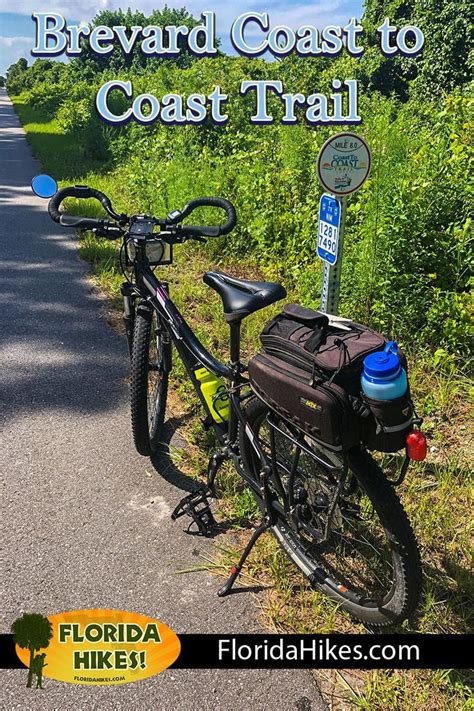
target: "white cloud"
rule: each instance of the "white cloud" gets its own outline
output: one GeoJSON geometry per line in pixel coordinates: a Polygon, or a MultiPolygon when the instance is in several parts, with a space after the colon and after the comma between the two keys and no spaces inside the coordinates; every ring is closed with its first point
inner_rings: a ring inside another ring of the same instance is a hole
{"type": "MultiPolygon", "coordinates": [[[[348,20],[352,13],[347,9],[349,2],[342,0],[321,0],[317,2],[292,2],[284,3],[273,0],[261,0],[260,4],[252,0],[244,0],[236,4],[219,0],[167,0],[167,6],[177,8],[184,7],[197,18],[205,10],[215,11],[219,30],[227,32],[235,18],[245,12],[255,11],[269,13],[272,24],[287,24],[293,27],[303,24],[315,24],[320,27],[325,24],[348,20]]],[[[142,0],[138,2],[118,0],[81,0],[80,15],[83,20],[91,19],[97,12],[106,9],[110,10],[129,7],[133,10],[139,10],[147,14],[161,5],[154,0],[142,0]]],[[[36,0],[24,0],[17,11],[23,15],[29,15],[34,12],[58,12],[67,18],[77,18],[78,14],[77,0],[49,0],[46,8],[36,0]]],[[[0,12],[11,12],[11,0],[0,0],[0,12]]],[[[355,11],[360,10],[362,0],[353,0],[355,11]]]]}
{"type": "Polygon", "coordinates": [[[25,57],[28,61],[31,59],[30,52],[32,45],[32,41],[31,37],[16,36],[18,37],[0,37],[0,75],[4,75],[7,68],[21,57],[25,57]]]}
{"type": "Polygon", "coordinates": [[[11,48],[17,46],[31,46],[31,37],[24,37],[20,36],[16,37],[0,37],[0,46],[7,48],[11,48]]]}
{"type": "MultiPolygon", "coordinates": [[[[66,0],[48,0],[47,4],[38,2],[38,0],[24,0],[19,7],[12,8],[11,0],[0,0],[0,12],[16,13],[24,15],[30,15],[34,12],[57,12],[72,17],[77,16],[77,2],[66,0]]],[[[106,2],[94,2],[85,0],[82,4],[81,13],[88,16],[92,16],[101,9],[106,9],[113,4],[106,2]]],[[[113,7],[118,7],[124,3],[117,2],[113,7]]]]}

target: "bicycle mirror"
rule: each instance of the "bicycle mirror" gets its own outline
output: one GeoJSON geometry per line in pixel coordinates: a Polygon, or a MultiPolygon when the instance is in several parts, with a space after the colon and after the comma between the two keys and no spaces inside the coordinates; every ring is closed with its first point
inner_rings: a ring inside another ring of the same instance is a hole
{"type": "Polygon", "coordinates": [[[31,182],[31,188],[35,195],[42,198],[50,198],[55,195],[58,189],[58,186],[55,180],[50,176],[46,174],[41,174],[34,176],[31,182]]]}

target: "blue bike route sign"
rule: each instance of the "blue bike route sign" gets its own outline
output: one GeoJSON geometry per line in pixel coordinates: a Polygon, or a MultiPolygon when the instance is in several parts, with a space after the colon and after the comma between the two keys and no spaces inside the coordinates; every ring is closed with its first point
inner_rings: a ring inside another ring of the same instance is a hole
{"type": "Polygon", "coordinates": [[[335,264],[337,260],[339,236],[339,232],[341,217],[341,206],[338,200],[334,197],[328,194],[323,194],[320,201],[317,252],[319,257],[324,261],[331,265],[335,264]]]}

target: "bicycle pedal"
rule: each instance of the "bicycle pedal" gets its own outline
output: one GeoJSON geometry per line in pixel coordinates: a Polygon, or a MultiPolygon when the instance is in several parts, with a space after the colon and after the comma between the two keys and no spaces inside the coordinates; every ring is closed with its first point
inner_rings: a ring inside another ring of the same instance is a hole
{"type": "Polygon", "coordinates": [[[178,504],[171,515],[173,522],[184,515],[189,515],[198,528],[198,531],[187,531],[192,534],[201,534],[205,536],[211,535],[217,525],[210,508],[208,498],[213,495],[207,487],[201,487],[183,498],[178,504]]]}

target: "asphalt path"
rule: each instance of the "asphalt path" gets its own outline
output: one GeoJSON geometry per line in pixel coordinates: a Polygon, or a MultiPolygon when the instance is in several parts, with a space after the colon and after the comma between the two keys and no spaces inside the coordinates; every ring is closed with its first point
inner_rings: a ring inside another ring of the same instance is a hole
{"type": "MultiPolygon", "coordinates": [[[[9,632],[12,621],[24,612],[52,613],[85,608],[113,608],[139,612],[162,620],[177,632],[214,633],[259,632],[253,593],[241,592],[221,600],[215,594],[220,581],[205,571],[178,575],[178,569],[195,566],[202,552],[212,553],[212,541],[188,537],[181,522],[172,523],[169,512],[193,483],[168,460],[159,461],[155,470],[150,461],[134,453],[129,423],[126,343],[104,319],[102,302],[87,279],[87,265],[78,258],[76,242],[71,232],[53,225],[46,212],[47,203],[31,194],[30,181],[42,168],[32,156],[22,128],[4,90],[0,89],[0,440],[1,502],[0,632],[9,632]]],[[[295,670],[217,671],[167,670],[158,676],[133,684],[103,687],[67,685],[47,679],[44,692],[27,689],[24,671],[0,671],[0,707],[38,709],[297,709],[304,711],[326,708],[310,672],[295,670]]]]}

